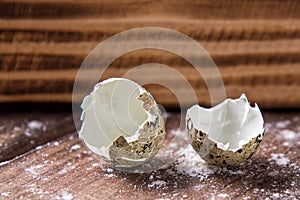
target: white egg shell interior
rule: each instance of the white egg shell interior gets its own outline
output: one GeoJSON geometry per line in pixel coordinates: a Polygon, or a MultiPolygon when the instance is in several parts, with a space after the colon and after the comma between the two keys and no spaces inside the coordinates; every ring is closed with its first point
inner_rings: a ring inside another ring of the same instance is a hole
{"type": "Polygon", "coordinates": [[[221,103],[211,108],[205,108],[195,105],[188,110],[188,114],[191,118],[194,127],[199,130],[207,134],[209,139],[217,144],[217,147],[226,150],[230,150],[234,152],[240,149],[243,145],[247,143],[253,138],[264,132],[264,122],[263,117],[259,108],[255,103],[255,107],[251,107],[247,99],[245,94],[242,94],[240,98],[235,100],[231,99],[227,99],[221,103]]]}
{"type": "Polygon", "coordinates": [[[81,129],[79,132],[79,136],[90,150],[95,153],[109,159],[108,146],[110,146],[115,139],[122,135],[125,137],[128,142],[138,139],[139,133],[139,129],[143,127],[143,124],[147,121],[152,121],[153,116],[143,108],[143,102],[136,98],[146,90],[136,83],[127,79],[119,78],[111,78],[99,83],[94,86],[94,90],[89,95],[84,98],[82,105],[83,113],[82,111],[81,119],[83,122],[81,129]]]}

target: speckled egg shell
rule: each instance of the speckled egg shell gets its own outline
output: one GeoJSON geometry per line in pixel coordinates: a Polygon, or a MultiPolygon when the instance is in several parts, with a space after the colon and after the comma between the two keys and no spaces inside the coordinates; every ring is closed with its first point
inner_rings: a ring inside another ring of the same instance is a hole
{"type": "Polygon", "coordinates": [[[207,134],[201,131],[194,128],[191,118],[187,114],[186,120],[187,128],[186,126],[188,136],[192,146],[197,153],[199,153],[200,157],[204,160],[209,164],[220,165],[218,166],[231,165],[238,165],[252,157],[252,156],[256,151],[262,140],[265,133],[260,134],[256,137],[252,138],[249,142],[243,145],[242,148],[234,152],[230,150],[225,150],[218,148],[216,143],[212,141],[208,138],[207,134]]]}
{"type": "Polygon", "coordinates": [[[82,107],[83,111],[81,116],[82,126],[79,132],[79,136],[87,147],[89,149],[103,159],[110,162],[116,167],[120,167],[125,168],[138,166],[150,160],[159,150],[164,140],[166,134],[164,120],[160,110],[152,95],[136,83],[130,80],[121,78],[111,78],[97,84],[92,92],[83,100],[82,107]],[[134,124],[136,130],[124,132],[128,126],[128,122],[131,116],[123,115],[122,114],[126,108],[135,114],[135,119],[141,110],[145,113],[146,117],[134,124]],[[116,122],[116,120],[113,115],[112,108],[116,108],[116,118],[121,120],[116,122]],[[113,97],[112,93],[117,95],[114,100],[119,103],[112,101],[113,97]],[[126,128],[120,129],[117,122],[126,128]],[[122,89],[116,88],[116,85],[122,86],[122,89]],[[127,101],[131,103],[127,105],[122,102],[127,101]],[[128,101],[127,97],[130,97],[128,101]]]}

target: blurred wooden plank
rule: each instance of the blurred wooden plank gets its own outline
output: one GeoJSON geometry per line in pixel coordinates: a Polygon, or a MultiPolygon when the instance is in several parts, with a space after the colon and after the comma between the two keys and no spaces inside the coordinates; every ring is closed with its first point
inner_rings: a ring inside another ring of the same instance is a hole
{"type": "MultiPolygon", "coordinates": [[[[289,53],[300,53],[300,41],[299,37],[294,39],[266,41],[236,41],[214,42],[209,42],[203,41],[198,43],[213,57],[216,55],[221,56],[240,54],[252,54],[256,53],[258,54],[271,53],[275,53],[280,54],[284,52],[289,53]]],[[[46,43],[24,42],[19,42],[17,43],[2,43],[0,49],[0,54],[3,55],[7,54],[36,55],[61,56],[87,56],[89,52],[99,44],[95,42],[60,43],[46,43]]],[[[185,42],[175,41],[171,39],[166,43],[170,44],[170,47],[177,47],[177,49],[179,45],[185,45],[185,42]]],[[[162,53],[153,50],[148,52],[148,54],[144,55],[140,52],[139,56],[148,57],[156,56],[162,53]]],[[[200,53],[195,52],[191,49],[186,49],[186,53],[192,57],[194,57],[200,53]]],[[[107,52],[104,52],[106,56],[112,56],[111,51],[107,49],[107,52]]],[[[137,42],[140,40],[136,39],[129,42],[137,42]]],[[[137,57],[133,54],[132,54],[127,54],[129,55],[137,57]]],[[[125,44],[129,41],[124,41],[123,43],[125,44]]]]}
{"type": "MultiPolygon", "coordinates": [[[[284,41],[270,42],[265,41],[261,42],[235,42],[231,43],[223,42],[207,42],[205,47],[209,47],[210,51],[220,53],[219,57],[225,61],[218,60],[218,55],[212,55],[215,60],[223,65],[218,65],[229,97],[236,97],[244,92],[253,94],[256,97],[249,97],[254,101],[266,108],[291,107],[299,107],[297,87],[299,88],[300,72],[299,62],[285,63],[289,53],[283,49],[290,49],[296,53],[290,54],[296,59],[300,58],[297,52],[300,46],[295,40],[288,40],[284,41]],[[237,65],[224,65],[226,60],[237,65]],[[266,51],[270,51],[271,58],[268,57],[266,51]],[[228,49],[228,51],[222,51],[218,48],[228,49]],[[279,91],[284,91],[284,95],[276,95],[282,93],[279,91]],[[249,65],[252,61],[255,65],[249,65]],[[251,55],[246,55],[247,51],[251,55]],[[259,64],[266,62],[268,64],[259,64]]],[[[66,50],[72,51],[72,45],[66,44],[60,44],[61,50],[57,51],[55,43],[48,46],[54,52],[52,60],[55,65],[49,65],[49,70],[36,70],[45,68],[44,61],[41,65],[30,63],[21,66],[27,66],[27,71],[24,71],[24,67],[19,67],[16,63],[21,62],[11,61],[17,69],[13,71],[4,69],[9,65],[4,64],[0,76],[1,102],[14,101],[48,101],[70,102],[73,88],[73,81],[77,71],[68,68],[74,60],[79,63],[76,59],[68,58],[66,62],[61,63],[62,70],[56,70],[55,66],[59,65],[57,57],[58,52],[65,53],[66,50]],[[20,72],[18,68],[23,69],[20,72]]],[[[128,70],[135,66],[149,62],[155,62],[165,64],[172,67],[182,74],[191,84],[194,89],[201,89],[201,91],[197,91],[200,103],[204,105],[210,105],[209,99],[202,96],[208,95],[203,79],[199,76],[194,75],[198,73],[190,67],[186,61],[173,54],[160,51],[148,51],[135,52],[122,56],[113,63],[104,74],[103,79],[111,77],[120,77],[128,70]]],[[[178,105],[176,100],[166,89],[159,92],[155,90],[153,94],[163,105],[172,107],[178,105]],[[165,101],[163,97],[167,98],[165,101]]],[[[21,51],[37,51],[39,44],[29,43],[29,50],[23,47],[21,51]]],[[[176,78],[168,77],[171,85],[177,84],[176,78]]],[[[158,88],[148,87],[150,93],[158,88]]],[[[151,78],[147,72],[143,77],[151,78]]],[[[157,80],[157,75],[153,75],[152,79],[157,80]]],[[[81,43],[83,48],[88,43],[81,43]]],[[[30,60],[35,56],[29,55],[30,60]]],[[[20,51],[17,47],[15,51],[20,51]]],[[[48,47],[46,43],[44,47],[48,47]]],[[[167,78],[163,75],[163,79],[167,78]]]]}
{"type": "MultiPolygon", "coordinates": [[[[0,196],[4,199],[52,199],[56,198],[69,199],[162,199],[238,199],[257,199],[264,198],[298,199],[300,195],[299,190],[300,184],[299,180],[300,172],[299,146],[300,138],[299,132],[300,122],[299,113],[264,113],[267,129],[264,140],[256,153],[251,160],[240,166],[224,168],[213,168],[200,163],[200,158],[189,158],[189,154],[179,161],[164,169],[142,174],[123,173],[111,168],[102,161],[95,158],[84,146],[74,133],[48,143],[39,148],[32,151],[7,163],[1,163],[0,170],[0,181],[2,185],[0,189],[0,196]],[[193,166],[196,170],[192,173],[193,166]]],[[[168,135],[172,134],[171,130],[176,128],[176,123],[179,114],[170,114],[168,135]]]]}
{"type": "MultiPolygon", "coordinates": [[[[282,77],[283,80],[277,80],[277,82],[271,82],[271,84],[281,83],[285,83],[287,75],[291,75],[292,80],[294,75],[296,79],[291,82],[297,83],[296,77],[300,74],[300,63],[296,63],[294,64],[270,65],[241,65],[233,66],[219,67],[218,70],[222,76],[224,82],[233,83],[241,80],[242,78],[247,84],[247,78],[251,79],[254,77],[267,79],[269,75],[271,80],[275,81],[270,77],[276,76],[276,79],[282,77]]],[[[6,72],[0,72],[0,80],[5,81],[47,80],[52,81],[64,81],[68,84],[72,84],[76,77],[78,69],[54,70],[25,70],[6,72]]],[[[194,74],[198,72],[194,67],[186,65],[175,65],[170,67],[188,79],[193,85],[193,80],[198,82],[203,81],[203,78],[198,74],[194,74]]],[[[131,70],[135,69],[135,67],[108,67],[102,74],[101,80],[114,76],[118,77],[123,75],[131,70]]],[[[152,65],[147,65],[145,69],[149,72],[138,72],[143,76],[152,76],[153,79],[162,79],[164,78],[175,82],[178,78],[171,74],[168,78],[163,74],[154,74],[157,73],[161,70],[155,66],[155,68],[151,68],[152,65]]],[[[90,69],[84,70],[82,69],[81,73],[86,75],[82,77],[78,77],[80,81],[84,81],[89,80],[89,74],[94,74],[102,71],[99,69],[90,69]]],[[[203,66],[199,69],[203,74],[207,74],[207,79],[211,79],[216,76],[213,74],[208,74],[213,71],[208,67],[203,66]]],[[[256,82],[254,79],[252,82],[256,82]]]]}
{"type": "Polygon", "coordinates": [[[265,1],[255,0],[249,1],[233,0],[225,1],[219,0],[209,1],[205,0],[195,1],[190,0],[182,2],[183,1],[173,1],[171,2],[166,0],[160,1],[152,1],[146,0],[140,1],[136,0],[122,1],[123,0],[111,1],[107,0],[103,1],[83,1],[65,0],[61,1],[51,0],[33,0],[29,1],[23,0],[8,1],[1,1],[0,8],[0,18],[89,18],[93,17],[104,18],[143,18],[155,16],[160,17],[168,16],[180,18],[195,19],[193,18],[212,19],[220,18],[225,19],[250,18],[265,19],[296,18],[300,18],[299,9],[300,11],[300,6],[297,0],[289,0],[283,1],[273,0],[265,1]]]}
{"type": "MultiPolygon", "coordinates": [[[[279,108],[298,107],[300,100],[299,92],[300,82],[300,65],[298,63],[287,65],[243,65],[223,67],[219,68],[222,79],[228,97],[237,97],[246,92],[248,98],[253,102],[257,102],[262,108],[279,108]]],[[[26,71],[6,72],[0,73],[0,89],[2,94],[0,97],[0,102],[19,101],[32,101],[51,102],[55,101],[64,102],[71,102],[71,97],[73,90],[73,85],[77,71],[75,70],[46,70],[44,71],[26,71]]],[[[188,105],[193,103],[192,98],[186,91],[186,86],[173,74],[168,74],[168,78],[162,73],[160,68],[151,68],[139,73],[138,77],[135,75],[126,77],[141,83],[146,80],[159,83],[163,83],[170,88],[177,88],[176,94],[185,96],[184,105],[188,105]]],[[[200,104],[207,106],[211,104],[207,87],[203,79],[194,68],[187,66],[171,66],[176,70],[185,78],[194,90],[200,104]]],[[[178,106],[178,100],[170,90],[158,86],[154,84],[146,85],[146,89],[151,92],[159,103],[167,107],[174,107],[178,106]]],[[[123,68],[117,69],[113,67],[109,67],[104,73],[100,80],[112,77],[121,77],[132,68],[123,68]]],[[[81,87],[76,91],[81,92],[86,92],[89,87],[90,74],[100,73],[97,71],[87,70],[84,77],[80,78],[81,87]]],[[[214,83],[217,77],[209,71],[209,68],[203,68],[202,71],[206,76],[207,81],[214,83]]],[[[82,98],[76,99],[79,103],[82,98]]]]}
{"type": "MultiPolygon", "coordinates": [[[[64,43],[16,43],[12,45],[11,43],[2,43],[0,50],[0,57],[1,71],[28,70],[35,70],[58,69],[62,70],[69,69],[78,69],[80,65],[88,54],[98,43],[92,42],[64,43]]],[[[218,67],[234,65],[265,64],[273,65],[280,64],[286,64],[300,62],[299,54],[300,54],[300,39],[288,39],[290,40],[258,41],[249,42],[245,41],[217,42],[199,42],[212,58],[218,67]]],[[[132,52],[118,58],[110,65],[119,68],[136,66],[144,63],[157,62],[171,66],[182,65],[186,65],[187,61],[177,55],[159,50],[142,50],[132,52]]],[[[197,58],[197,54],[191,50],[186,49],[189,56],[197,58]]],[[[109,49],[106,56],[111,57],[109,49]]]]}
{"type": "MultiPolygon", "coordinates": [[[[298,9],[300,5],[296,0],[280,1],[275,0],[267,1],[242,1],[238,0],[222,1],[209,1],[203,0],[195,2],[190,0],[186,2],[174,1],[139,1],[133,0],[125,1],[84,1],[64,0],[60,1],[50,0],[32,0],[28,1],[17,0],[0,2],[0,102],[15,101],[48,101],[70,102],[74,74],[86,56],[98,43],[119,32],[139,27],[154,26],[169,28],[187,34],[201,44],[206,49],[220,69],[229,97],[235,97],[244,91],[255,95],[258,90],[261,97],[255,97],[255,101],[262,101],[261,105],[271,108],[276,108],[281,105],[292,108],[300,106],[299,99],[294,90],[299,86],[299,68],[295,67],[300,63],[300,22],[298,9]],[[276,95],[281,88],[285,91],[283,95],[276,95]],[[271,99],[264,94],[269,88],[271,99]],[[222,70],[228,67],[228,73],[222,70]],[[272,100],[278,102],[273,105],[272,100]],[[260,68],[254,65],[267,67],[260,68]]],[[[198,93],[207,95],[206,88],[201,78],[194,78],[188,69],[189,64],[183,59],[175,55],[158,51],[138,51],[122,56],[112,63],[113,70],[107,73],[104,77],[114,77],[122,73],[123,68],[130,68],[144,63],[157,62],[182,70],[181,73],[186,74],[193,87],[202,90],[198,93]]],[[[159,88],[160,92],[153,92],[165,97],[174,98],[171,94],[159,88]]],[[[166,106],[178,105],[175,100],[162,100],[166,106]]],[[[208,98],[202,98],[200,104],[209,105],[208,98]]],[[[194,52],[187,49],[190,55],[195,57],[194,52]]]]}
{"type": "Polygon", "coordinates": [[[22,19],[0,19],[0,42],[22,42],[26,41],[39,42],[87,42],[92,41],[99,42],[113,35],[133,28],[144,27],[164,27],[181,32],[199,41],[257,40],[270,40],[299,38],[300,30],[300,21],[297,19],[260,20],[246,19],[224,20],[220,19],[216,20],[203,20],[199,19],[195,20],[177,19],[171,18],[167,21],[165,18],[157,19],[113,19],[107,20],[101,19],[61,19],[57,20],[45,19],[22,19]]]}
{"type": "MultiPolygon", "coordinates": [[[[238,98],[244,92],[252,103],[258,103],[261,108],[272,109],[294,108],[298,108],[300,100],[299,89],[299,85],[279,85],[271,86],[271,85],[262,87],[261,85],[255,86],[247,86],[233,85],[225,88],[226,92],[226,96],[232,98],[238,98]]],[[[24,94],[4,95],[0,95],[0,101],[3,102],[63,102],[68,103],[72,101],[72,93],[52,93],[40,93],[24,94]]],[[[158,103],[166,107],[173,108],[178,108],[179,105],[176,97],[171,91],[167,89],[162,87],[158,88],[151,85],[145,87],[154,97],[158,103]]],[[[210,107],[211,105],[211,101],[208,90],[205,88],[200,89],[196,89],[195,92],[197,98],[200,105],[210,107]]],[[[184,96],[183,103],[182,101],[183,106],[187,106],[191,104],[195,104],[193,96],[188,96],[191,94],[186,91],[186,88],[182,88],[177,91],[177,95],[180,95],[184,96]]],[[[74,95],[74,102],[81,102],[85,94],[74,95]]]]}

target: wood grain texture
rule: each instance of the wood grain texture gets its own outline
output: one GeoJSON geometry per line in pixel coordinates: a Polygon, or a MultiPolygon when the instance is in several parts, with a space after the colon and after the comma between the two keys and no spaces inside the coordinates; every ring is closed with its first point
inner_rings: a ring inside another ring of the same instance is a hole
{"type": "MultiPolygon", "coordinates": [[[[225,1],[218,0],[210,1],[203,0],[195,2],[167,1],[112,1],[36,0],[27,1],[21,0],[13,1],[0,1],[0,102],[71,102],[72,87],[77,69],[91,50],[100,42],[115,34],[134,28],[154,26],[168,28],[186,34],[195,40],[205,48],[220,70],[228,97],[236,97],[245,92],[250,95],[251,100],[258,103],[264,108],[300,108],[299,82],[300,78],[300,21],[299,16],[300,3],[295,0],[282,1],[272,0],[267,2],[258,0],[252,1],[233,0],[225,1]]],[[[172,67],[182,74],[191,84],[197,93],[199,103],[209,106],[210,104],[207,88],[201,76],[194,76],[190,64],[185,60],[177,55],[157,50],[139,50],[124,55],[115,60],[101,79],[122,76],[126,71],[139,65],[152,62],[161,63],[172,67]]],[[[168,90],[151,85],[146,88],[157,98],[158,102],[168,107],[178,106],[177,100],[168,90]]],[[[190,56],[195,57],[194,52],[186,49],[190,56]]],[[[177,79],[170,83],[176,85],[177,79]]],[[[108,48],[107,54],[111,53],[108,48]]]]}
{"type": "Polygon", "coordinates": [[[112,2],[108,0],[102,1],[83,1],[65,0],[61,1],[51,0],[37,0],[27,1],[23,0],[7,1],[6,0],[1,2],[1,18],[77,18],[75,17],[86,18],[94,17],[103,18],[136,18],[137,16],[143,18],[157,16],[157,18],[165,16],[193,19],[204,18],[202,19],[217,18],[225,19],[248,18],[277,19],[284,18],[299,18],[300,15],[298,11],[300,6],[297,0],[278,1],[278,0],[263,1],[257,0],[251,1],[231,0],[227,1],[213,0],[214,1],[201,0],[197,2],[190,0],[184,2],[180,1],[173,1],[171,2],[166,0],[160,1],[153,1],[145,0],[141,1],[135,0],[126,1],[118,0],[112,2]]]}
{"type": "MultiPolygon", "coordinates": [[[[298,92],[299,88],[299,84],[300,68],[299,64],[293,64],[289,65],[271,65],[273,66],[259,65],[237,66],[220,68],[220,72],[224,83],[227,96],[238,98],[243,91],[247,94],[251,102],[257,102],[262,108],[280,108],[297,107],[300,97],[298,92]],[[276,95],[269,94],[280,94],[280,96],[276,95]]],[[[55,101],[70,102],[73,89],[73,84],[77,71],[75,70],[46,70],[44,71],[23,71],[2,73],[0,84],[2,91],[2,99],[8,98],[11,101],[43,101],[44,98],[48,101],[55,101]]],[[[173,92],[186,97],[182,102],[184,106],[193,103],[197,103],[192,101],[193,97],[186,90],[186,86],[179,81],[177,76],[171,74],[166,78],[164,74],[159,74],[160,70],[154,70],[152,67],[151,72],[147,71],[140,73],[140,77],[132,76],[125,76],[138,82],[142,82],[146,80],[151,81],[155,80],[170,87],[176,88],[176,91],[172,91],[154,84],[145,85],[146,89],[150,91],[158,103],[172,107],[178,107],[178,102],[176,97],[173,92]]],[[[183,77],[187,79],[193,88],[197,96],[200,103],[206,106],[210,105],[210,98],[206,84],[201,76],[197,75],[197,71],[189,66],[184,67],[180,66],[173,66],[183,77]]],[[[88,74],[98,73],[97,70],[86,71],[86,77],[80,81],[82,86],[80,90],[79,96],[74,99],[78,102],[81,102],[83,96],[92,89],[88,83],[89,78],[88,74]]],[[[103,75],[102,79],[113,77],[120,77],[133,68],[121,68],[116,71],[114,68],[109,68],[103,75]]],[[[212,75],[206,75],[206,81],[213,82],[217,78],[212,75]]],[[[209,73],[209,69],[203,69],[203,73],[209,73]]]]}
{"type": "Polygon", "coordinates": [[[192,20],[182,18],[178,19],[162,17],[158,19],[152,18],[141,19],[137,18],[129,19],[124,18],[107,20],[103,19],[95,19],[91,18],[87,19],[62,19],[58,20],[52,19],[0,19],[0,42],[22,42],[26,41],[41,42],[86,42],[90,41],[99,42],[113,35],[126,30],[139,27],[151,26],[164,27],[178,31],[188,35],[196,40],[202,41],[255,40],[270,40],[294,38],[299,38],[299,19],[281,19],[273,20],[251,19],[237,19],[233,20],[211,19],[201,19],[192,20]]]}
{"type": "MultiPolygon", "coordinates": [[[[75,134],[70,134],[46,144],[6,163],[1,163],[0,170],[0,193],[1,199],[51,199],[55,198],[70,199],[147,199],[237,199],[259,199],[264,198],[296,199],[300,197],[299,189],[300,185],[300,152],[298,147],[300,140],[300,124],[299,113],[268,113],[264,112],[267,130],[263,141],[258,151],[251,160],[239,166],[218,168],[212,173],[208,174],[204,171],[200,171],[200,174],[192,175],[189,168],[195,160],[187,159],[185,163],[174,163],[165,169],[143,174],[133,174],[121,172],[94,157],[83,145],[75,134]],[[185,166],[185,170],[181,169],[185,166]]],[[[170,114],[167,123],[167,133],[169,136],[178,125],[180,117],[176,114],[170,114]]],[[[206,171],[212,166],[205,166],[206,171]]],[[[9,116],[9,120],[15,117],[9,116]]],[[[35,119],[42,120],[40,117],[35,119]]]]}

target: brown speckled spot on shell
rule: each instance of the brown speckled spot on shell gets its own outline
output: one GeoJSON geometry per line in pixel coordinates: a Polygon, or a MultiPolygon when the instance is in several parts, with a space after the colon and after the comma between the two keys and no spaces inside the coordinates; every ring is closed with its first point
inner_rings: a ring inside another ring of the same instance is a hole
{"type": "Polygon", "coordinates": [[[201,137],[205,136],[204,135],[202,131],[199,131],[199,136],[201,137]]]}
{"type": "Polygon", "coordinates": [[[122,136],[118,137],[114,142],[113,140],[113,145],[117,147],[125,147],[129,146],[128,142],[126,140],[124,137],[125,136],[122,136]]]}

